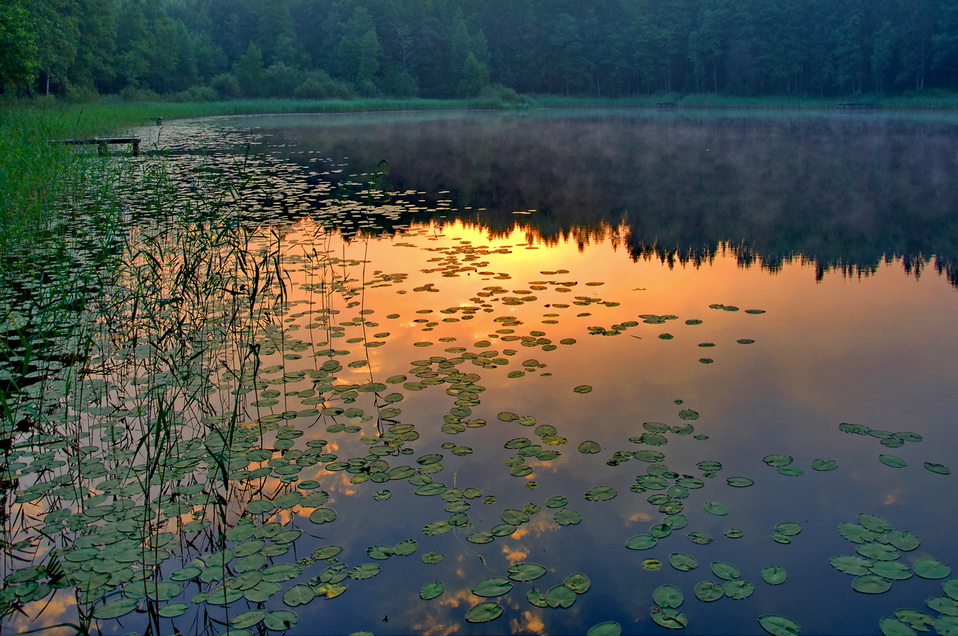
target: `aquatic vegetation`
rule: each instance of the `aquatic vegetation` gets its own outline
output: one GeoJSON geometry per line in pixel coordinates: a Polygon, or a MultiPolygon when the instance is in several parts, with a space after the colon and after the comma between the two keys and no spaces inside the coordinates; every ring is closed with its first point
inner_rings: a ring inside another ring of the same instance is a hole
{"type": "MultiPolygon", "coordinates": [[[[245,136],[233,129],[220,142],[235,152],[174,158],[185,142],[171,133],[169,155],[147,155],[112,173],[123,192],[109,210],[124,213],[118,226],[84,214],[70,225],[74,255],[60,272],[61,291],[80,279],[90,288],[67,330],[43,335],[70,359],[19,348],[16,354],[47,365],[30,364],[30,383],[3,390],[3,483],[5,538],[0,610],[6,623],[43,616],[48,600],[70,601],[52,620],[82,632],[121,629],[158,634],[193,626],[242,634],[267,630],[306,634],[317,621],[340,621],[333,630],[411,629],[429,619],[506,634],[526,615],[565,631],[619,634],[623,624],[697,632],[703,610],[749,616],[746,629],[799,634],[796,620],[758,612],[802,584],[802,568],[788,553],[816,550],[816,538],[836,530],[799,506],[784,513],[769,505],[769,492],[823,479],[839,484],[852,470],[833,442],[872,438],[885,448],[921,449],[924,436],[843,423],[809,455],[778,434],[744,450],[697,388],[727,361],[767,355],[764,338],[742,349],[712,323],[728,321],[738,333],[769,318],[771,311],[712,304],[720,314],[703,322],[704,301],[682,316],[644,299],[620,298],[616,286],[569,268],[532,269],[517,256],[537,246],[531,240],[479,244],[436,223],[416,223],[418,192],[386,192],[387,167],[336,179],[272,157],[250,157],[245,136]],[[633,401],[631,390],[646,378],[601,365],[652,347],[667,352],[690,383],[633,401]],[[605,601],[611,571],[630,573],[649,604],[605,601]],[[701,367],[698,349],[715,351],[715,368],[701,367]],[[735,546],[745,546],[755,555],[741,561],[735,546]]],[[[863,513],[837,527],[855,553],[818,559],[830,573],[853,575],[849,593],[880,594],[918,579],[941,580],[943,593],[923,610],[902,610],[880,619],[882,631],[922,624],[948,629],[956,590],[946,558],[908,557],[922,542],[878,515],[863,513]]],[[[946,483],[949,467],[926,460],[922,472],[904,449],[870,460],[946,483]]],[[[23,332],[23,309],[4,297],[5,319],[23,332]]],[[[27,294],[38,305],[48,302],[42,287],[27,294]]]]}

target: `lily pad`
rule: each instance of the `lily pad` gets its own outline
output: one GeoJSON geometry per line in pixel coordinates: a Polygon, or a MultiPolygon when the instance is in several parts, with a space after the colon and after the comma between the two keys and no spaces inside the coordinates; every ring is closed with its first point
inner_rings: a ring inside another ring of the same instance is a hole
{"type": "Polygon", "coordinates": [[[760,625],[765,631],[774,636],[798,636],[801,631],[800,625],[795,621],[787,617],[775,615],[763,615],[758,618],[760,625]]]}
{"type": "Polygon", "coordinates": [[[775,528],[776,532],[780,533],[787,536],[793,536],[799,534],[802,530],[803,527],[801,523],[795,522],[783,522],[776,525],[775,528]]]}
{"type": "Polygon", "coordinates": [[[698,561],[690,555],[682,553],[674,553],[669,556],[669,563],[676,569],[680,571],[690,571],[698,567],[698,561]]]}
{"type": "Polygon", "coordinates": [[[726,516],[729,512],[728,508],[724,504],[717,502],[711,501],[704,504],[704,509],[711,514],[719,516],[726,516]]]}
{"type": "Polygon", "coordinates": [[[755,482],[751,479],[744,477],[729,477],[726,481],[729,486],[737,488],[744,488],[752,486],[755,482]]]}
{"type": "Polygon", "coordinates": [[[726,597],[735,600],[744,600],[754,593],[755,587],[753,583],[743,580],[737,579],[726,582],[723,587],[726,597]]]}
{"type": "Polygon", "coordinates": [[[578,394],[586,394],[592,392],[593,387],[589,385],[581,385],[574,388],[573,391],[578,394]]]}
{"type": "Polygon", "coordinates": [[[634,536],[627,541],[626,547],[633,550],[645,550],[653,548],[657,543],[657,539],[650,535],[644,534],[634,536]]]}
{"type": "Polygon", "coordinates": [[[521,562],[513,565],[508,569],[508,577],[514,581],[523,582],[528,582],[538,579],[546,573],[546,568],[540,564],[528,562],[521,562]]]}
{"type": "Polygon", "coordinates": [[[601,452],[602,448],[600,444],[594,441],[589,440],[583,442],[579,444],[578,449],[580,453],[585,454],[596,454],[601,452]]]}
{"type": "Polygon", "coordinates": [[[711,563],[711,570],[716,577],[725,580],[733,580],[741,578],[741,571],[734,565],[724,562],[717,562],[719,561],[711,563]]]}
{"type": "Polygon", "coordinates": [[[616,497],[618,493],[616,489],[610,486],[596,486],[585,493],[585,499],[589,501],[596,502],[606,501],[616,497]]]}
{"type": "Polygon", "coordinates": [[[771,585],[778,585],[784,583],[787,578],[787,573],[784,568],[776,566],[768,566],[763,568],[761,572],[762,577],[765,582],[771,585]]]}
{"type": "Polygon", "coordinates": [[[315,596],[313,589],[306,585],[295,585],[290,588],[283,594],[283,602],[292,607],[306,604],[313,600],[315,596]]]}
{"type": "Polygon", "coordinates": [[[895,468],[902,468],[907,466],[907,461],[900,457],[892,455],[886,454],[880,454],[879,459],[882,463],[888,466],[895,468]]]}
{"type": "Polygon", "coordinates": [[[852,584],[852,588],[856,591],[868,594],[880,594],[888,591],[891,587],[891,583],[888,579],[872,574],[868,574],[856,577],[852,584]]]}
{"type": "Polygon", "coordinates": [[[98,619],[107,620],[118,618],[136,610],[139,600],[130,598],[122,598],[104,604],[93,611],[93,616],[98,619]]]}
{"type": "Polygon", "coordinates": [[[912,568],[917,576],[928,579],[944,579],[951,575],[951,568],[934,559],[928,559],[920,559],[913,564],[912,568]]]}
{"type": "Polygon", "coordinates": [[[502,577],[491,577],[482,581],[472,588],[472,593],[477,596],[491,598],[501,596],[512,590],[513,586],[509,579],[502,577]]]}
{"type": "Polygon", "coordinates": [[[684,596],[680,590],[674,586],[670,585],[662,585],[653,592],[653,600],[655,604],[662,608],[678,608],[684,601],[684,596]]]}
{"type": "Polygon", "coordinates": [[[444,593],[445,589],[444,585],[439,582],[433,582],[423,585],[420,591],[420,597],[426,601],[434,599],[440,596],[444,593]]]}
{"type": "Polygon", "coordinates": [[[682,629],[686,628],[688,624],[688,620],[686,615],[674,609],[669,609],[657,607],[652,610],[651,616],[654,622],[665,628],[672,629],[682,629]]]}
{"type": "Polygon", "coordinates": [[[700,600],[704,602],[713,602],[723,597],[725,593],[723,585],[712,581],[702,581],[695,586],[694,591],[695,596],[700,600]]]}
{"type": "Polygon", "coordinates": [[[951,473],[950,468],[942,464],[935,463],[929,462],[924,462],[923,467],[931,472],[938,474],[945,475],[950,475],[951,473]]]}
{"type": "Polygon", "coordinates": [[[586,636],[621,636],[622,632],[621,626],[618,622],[610,621],[597,624],[589,629],[586,636]]]}
{"type": "Polygon", "coordinates": [[[278,610],[269,612],[264,619],[264,623],[267,628],[276,631],[284,631],[289,629],[296,625],[298,621],[298,617],[296,613],[290,610],[278,610]]]}
{"type": "Polygon", "coordinates": [[[879,628],[884,636],[915,636],[916,632],[913,628],[907,625],[896,618],[886,616],[881,619],[879,623],[879,628]]]}
{"type": "Polygon", "coordinates": [[[571,589],[564,585],[556,585],[548,590],[545,595],[545,599],[548,606],[554,608],[567,608],[572,606],[576,599],[576,593],[571,589]]]}
{"type": "Polygon", "coordinates": [[[838,464],[835,460],[823,458],[819,458],[812,461],[812,468],[817,471],[822,471],[822,472],[834,470],[838,468],[838,464]]]}
{"type": "Polygon", "coordinates": [[[579,512],[571,508],[563,508],[556,511],[553,518],[561,526],[575,525],[581,522],[583,516],[579,512]]]}
{"type": "Polygon", "coordinates": [[[591,581],[588,576],[582,573],[576,572],[566,577],[563,581],[563,585],[567,587],[577,594],[584,594],[591,586],[591,581]]]}
{"type": "Polygon", "coordinates": [[[680,419],[690,421],[698,420],[700,418],[700,414],[696,411],[692,409],[682,409],[678,415],[680,419]]]}

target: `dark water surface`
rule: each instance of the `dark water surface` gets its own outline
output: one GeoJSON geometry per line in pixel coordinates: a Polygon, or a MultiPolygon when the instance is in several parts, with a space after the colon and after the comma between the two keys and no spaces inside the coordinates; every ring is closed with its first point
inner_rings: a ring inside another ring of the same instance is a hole
{"type": "MultiPolygon", "coordinates": [[[[197,138],[218,139],[198,165],[233,155],[264,181],[240,199],[249,210],[269,209],[259,226],[262,244],[277,252],[285,288],[260,350],[263,382],[243,405],[243,427],[282,423],[303,434],[229,467],[252,471],[265,459],[321,447],[326,454],[297,471],[265,472],[260,485],[231,500],[230,525],[277,523],[303,532],[290,552],[271,555],[258,567],[297,561],[299,568],[262,607],[296,612],[292,633],[582,634],[597,624],[615,620],[626,634],[763,634],[759,616],[788,616],[807,634],[878,634],[897,610],[905,623],[958,634],[951,568],[958,566],[955,487],[958,276],[958,118],[790,113],[700,113],[607,110],[518,113],[414,113],[254,117],[165,125],[159,138],[172,166],[194,166],[197,138]],[[476,585],[529,561],[546,569],[537,580],[501,580],[494,596],[477,596],[476,585]],[[330,496],[324,505],[273,504],[283,493],[316,491],[311,480],[330,496]],[[705,602],[695,588],[707,580],[723,585],[726,596],[705,602]],[[574,591],[552,589],[577,572],[589,579],[574,591]],[[442,596],[423,601],[419,591],[433,581],[444,584],[442,596]],[[665,584],[678,588],[681,606],[653,594],[665,584]],[[283,596],[295,584],[314,589],[313,600],[283,596]],[[785,568],[785,582],[762,580],[768,566],[785,568]],[[488,611],[489,622],[466,622],[481,602],[488,611]],[[670,555],[692,556],[698,567],[670,565],[670,555]],[[343,548],[327,561],[312,551],[324,545],[343,548]],[[335,520],[317,524],[316,509],[335,510],[335,520]]],[[[193,597],[217,582],[212,574],[168,602],[188,602],[189,612],[162,625],[217,634],[239,613],[258,607],[244,596],[225,606],[193,597]]],[[[183,543],[161,570],[169,573],[213,552],[183,543]]],[[[137,624],[133,614],[100,628],[118,634],[137,624]]],[[[226,575],[237,577],[258,565],[236,560],[226,575]]]]}

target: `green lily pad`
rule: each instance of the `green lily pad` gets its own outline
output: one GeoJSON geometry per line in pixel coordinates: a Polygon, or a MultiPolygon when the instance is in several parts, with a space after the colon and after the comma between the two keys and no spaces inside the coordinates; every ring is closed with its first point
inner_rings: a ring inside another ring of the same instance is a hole
{"type": "Polygon", "coordinates": [[[595,454],[600,453],[602,449],[601,445],[594,441],[589,440],[583,442],[578,445],[578,451],[583,454],[595,454]]]}
{"type": "Polygon", "coordinates": [[[738,528],[730,528],[724,532],[724,536],[731,539],[737,539],[741,538],[745,535],[744,531],[738,528]]]}
{"type": "Polygon", "coordinates": [[[694,531],[688,534],[688,539],[694,543],[701,545],[705,545],[709,544],[713,542],[713,537],[709,533],[700,531],[694,531]]]}
{"type": "Polygon", "coordinates": [[[900,554],[893,546],[886,544],[875,542],[871,542],[860,545],[855,551],[862,556],[870,559],[886,561],[892,561],[898,558],[900,554]]]}
{"type": "Polygon", "coordinates": [[[688,620],[686,615],[674,609],[669,609],[657,607],[652,610],[651,614],[652,620],[662,627],[669,629],[682,629],[686,628],[688,624],[688,620]]]}
{"type": "Polygon", "coordinates": [[[555,496],[550,498],[546,502],[546,507],[551,508],[560,508],[566,506],[568,503],[568,498],[561,496],[555,496]]]}
{"type": "Polygon", "coordinates": [[[859,524],[848,522],[842,522],[839,526],[839,532],[842,537],[854,543],[863,544],[875,540],[876,534],[872,531],[859,524]]]}
{"type": "Polygon", "coordinates": [[[865,575],[871,573],[870,568],[874,561],[850,555],[844,555],[831,558],[829,562],[833,567],[844,573],[856,576],[865,575]]]}
{"type": "Polygon", "coordinates": [[[610,621],[597,624],[589,629],[586,636],[621,636],[622,632],[621,626],[618,622],[610,621]]]}
{"type": "Polygon", "coordinates": [[[752,486],[755,482],[751,479],[744,477],[729,477],[726,481],[729,486],[737,488],[744,488],[752,486]]]}
{"type": "Polygon", "coordinates": [[[852,584],[852,588],[856,591],[868,594],[880,594],[888,591],[891,587],[891,583],[888,579],[872,574],[868,574],[856,577],[852,584]]]}
{"type": "Polygon", "coordinates": [[[778,585],[785,582],[787,578],[787,573],[784,568],[776,566],[768,566],[763,568],[761,572],[762,577],[765,582],[771,585],[778,585]]]}
{"type": "Polygon", "coordinates": [[[860,513],[857,517],[858,523],[870,531],[878,533],[883,533],[892,530],[893,528],[890,522],[881,517],[867,513],[860,513]]]}
{"type": "Polygon", "coordinates": [[[268,610],[260,609],[256,609],[243,612],[234,616],[229,624],[235,629],[246,629],[260,623],[268,614],[268,610]]]}
{"type": "Polygon", "coordinates": [[[798,636],[801,631],[800,625],[795,621],[787,617],[775,615],[763,615],[758,618],[761,627],[767,632],[773,636],[798,636]]]}
{"type": "Polygon", "coordinates": [[[951,568],[934,559],[928,559],[920,559],[913,564],[912,568],[917,576],[928,579],[944,579],[951,575],[951,568]]]}
{"type": "Polygon", "coordinates": [[[581,385],[574,388],[573,390],[575,393],[582,394],[590,393],[593,389],[593,387],[589,385],[581,385]]]}
{"type": "Polygon", "coordinates": [[[488,531],[477,531],[467,536],[466,540],[472,543],[479,544],[485,544],[493,542],[495,539],[495,535],[488,531]]]}
{"type": "Polygon", "coordinates": [[[695,596],[700,600],[704,602],[713,602],[723,597],[725,593],[723,585],[720,584],[713,581],[702,581],[695,586],[694,591],[695,596]]]}
{"type": "Polygon", "coordinates": [[[942,464],[935,463],[929,462],[924,462],[923,467],[931,472],[943,475],[950,475],[951,473],[950,468],[942,464]]]}
{"type": "Polygon", "coordinates": [[[817,471],[822,471],[822,472],[834,470],[838,468],[838,464],[835,460],[823,458],[819,458],[812,461],[812,468],[817,471]]]}
{"type": "Polygon", "coordinates": [[[882,463],[888,466],[895,468],[902,468],[907,466],[907,461],[900,457],[892,455],[886,454],[880,454],[879,459],[882,463]]]}
{"type": "Polygon", "coordinates": [[[290,588],[283,594],[283,602],[292,607],[306,604],[313,600],[315,596],[313,589],[309,586],[300,584],[301,585],[295,585],[290,588]]]}
{"type": "Polygon", "coordinates": [[[717,562],[719,561],[711,563],[711,570],[716,577],[725,580],[733,580],[741,578],[741,571],[734,565],[724,562],[717,562]]]}
{"type": "Polygon", "coordinates": [[[683,409],[678,414],[679,418],[683,420],[690,421],[698,420],[700,418],[700,414],[696,411],[692,409],[683,409]]]}
{"type": "Polygon", "coordinates": [[[781,467],[786,466],[792,463],[794,459],[793,456],[781,454],[771,454],[763,457],[762,461],[766,464],[773,467],[781,467]]]}
{"type": "Polygon", "coordinates": [[[313,523],[320,524],[328,523],[333,521],[337,518],[337,514],[333,509],[320,507],[316,509],[310,514],[309,518],[313,523]]]}
{"type": "Polygon", "coordinates": [[[571,589],[564,585],[556,585],[548,590],[545,595],[545,599],[548,606],[554,608],[567,608],[572,606],[576,599],[576,593],[571,589]]]}
{"type": "Polygon", "coordinates": [[[579,512],[571,508],[564,508],[556,511],[553,518],[561,526],[575,525],[581,522],[583,516],[579,512]]]}
{"type": "Polygon", "coordinates": [[[934,618],[925,612],[912,609],[904,608],[895,611],[895,616],[898,620],[918,631],[928,631],[934,624],[934,618]]]}
{"type": "Polygon", "coordinates": [[[755,587],[751,582],[738,579],[727,581],[723,587],[726,597],[727,597],[733,600],[744,600],[753,594],[755,587]]]}
{"type": "Polygon", "coordinates": [[[563,585],[567,587],[577,594],[584,594],[591,586],[591,581],[587,575],[577,572],[566,577],[563,581],[563,585]]]}
{"type": "Polygon", "coordinates": [[[638,535],[634,536],[627,541],[626,547],[633,550],[645,550],[653,548],[657,544],[657,540],[653,536],[645,534],[646,535],[638,535]]]}
{"type": "Polygon", "coordinates": [[[537,563],[525,562],[521,562],[513,565],[508,569],[508,577],[514,581],[523,582],[527,582],[535,580],[544,575],[548,571],[545,567],[537,563]]]}
{"type": "Polygon", "coordinates": [[[444,560],[445,556],[441,554],[434,552],[424,553],[421,557],[423,563],[432,565],[433,564],[437,564],[444,560]]]}
{"type": "Polygon", "coordinates": [[[426,601],[434,599],[440,596],[444,593],[445,589],[444,585],[439,582],[433,582],[423,585],[420,591],[420,597],[426,601]]]}
{"type": "Polygon", "coordinates": [[[585,493],[585,499],[594,502],[606,501],[616,497],[618,493],[616,489],[610,486],[596,486],[585,493]]]}
{"type": "Polygon", "coordinates": [[[894,580],[905,580],[913,577],[913,572],[909,566],[899,561],[877,561],[869,567],[871,573],[887,579],[894,580]]]}
{"type": "Polygon", "coordinates": [[[93,612],[93,616],[98,619],[107,620],[118,618],[136,610],[139,600],[130,598],[122,598],[104,604],[96,608],[93,612]]]}
{"type": "Polygon", "coordinates": [[[802,530],[803,527],[801,523],[795,522],[783,522],[776,525],[775,528],[776,532],[780,533],[787,536],[793,536],[799,534],[802,530]]]}
{"type": "Polygon", "coordinates": [[[491,577],[482,581],[472,588],[472,593],[477,596],[490,598],[501,596],[509,592],[513,587],[512,583],[506,577],[491,577]]]}
{"type": "Polygon", "coordinates": [[[905,624],[896,618],[886,616],[881,619],[879,623],[879,628],[884,636],[915,636],[916,632],[913,628],[905,624]]]}
{"type": "Polygon", "coordinates": [[[276,631],[284,631],[289,629],[296,625],[298,621],[298,617],[296,613],[290,610],[276,610],[268,613],[263,622],[267,628],[276,631]]]}
{"type": "Polygon", "coordinates": [[[704,509],[711,514],[719,516],[726,516],[729,512],[728,508],[724,504],[717,502],[711,501],[704,504],[704,509]]]}
{"type": "Polygon", "coordinates": [[[674,553],[669,556],[669,563],[676,569],[680,571],[690,571],[696,569],[699,565],[697,560],[690,555],[682,553],[674,553]]]}
{"type": "Polygon", "coordinates": [[[157,613],[160,616],[164,618],[175,618],[184,614],[191,606],[190,604],[183,602],[177,602],[175,603],[169,603],[158,608],[157,613]]]}
{"type": "Polygon", "coordinates": [[[658,607],[665,608],[678,608],[684,601],[684,596],[680,590],[674,586],[670,585],[662,585],[653,592],[653,600],[658,607]]]}

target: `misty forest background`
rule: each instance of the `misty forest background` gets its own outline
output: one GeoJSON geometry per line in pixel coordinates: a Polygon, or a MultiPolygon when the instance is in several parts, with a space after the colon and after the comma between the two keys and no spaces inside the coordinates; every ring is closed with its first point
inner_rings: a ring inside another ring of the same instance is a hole
{"type": "Polygon", "coordinates": [[[933,94],[958,92],[958,0],[517,0],[77,0],[0,0],[0,90],[10,94],[55,94],[82,98],[116,93],[132,99],[203,100],[264,97],[331,98],[368,97],[477,97],[518,93],[614,97],[669,93],[711,92],[740,95],[799,95],[816,96],[933,94]]]}

